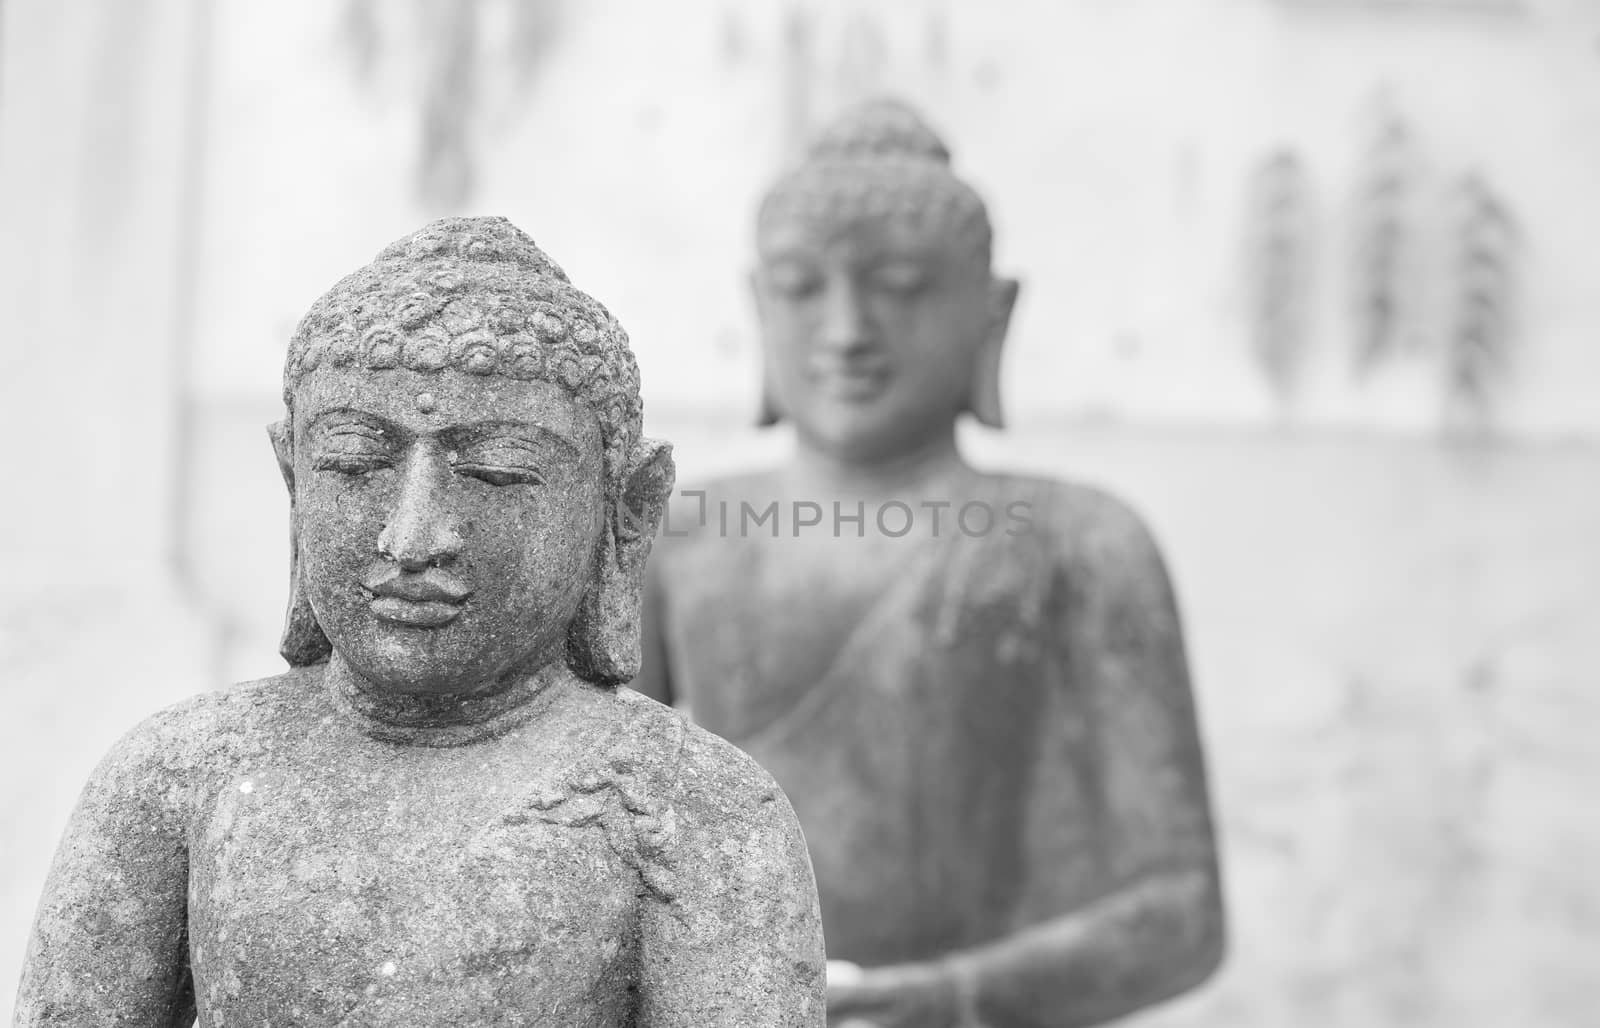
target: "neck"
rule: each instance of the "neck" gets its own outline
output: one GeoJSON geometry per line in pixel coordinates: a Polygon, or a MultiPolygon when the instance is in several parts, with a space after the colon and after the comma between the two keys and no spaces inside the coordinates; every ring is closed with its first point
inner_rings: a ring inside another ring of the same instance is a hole
{"type": "Polygon", "coordinates": [[[367,734],[384,741],[437,747],[461,745],[500,735],[527,722],[542,709],[554,693],[553,686],[571,676],[562,659],[553,660],[533,671],[514,671],[473,692],[439,693],[407,693],[368,679],[335,650],[324,672],[324,683],[333,702],[367,734]]]}
{"type": "Polygon", "coordinates": [[[876,496],[923,495],[949,488],[971,472],[956,444],[954,423],[907,448],[876,458],[860,458],[838,454],[800,436],[792,468],[793,484],[803,491],[814,491],[821,495],[876,496]]]}

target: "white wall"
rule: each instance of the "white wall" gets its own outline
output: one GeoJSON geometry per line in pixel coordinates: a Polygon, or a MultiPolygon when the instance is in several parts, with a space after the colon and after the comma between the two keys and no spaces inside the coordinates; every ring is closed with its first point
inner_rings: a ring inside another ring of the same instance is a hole
{"type": "MultiPolygon", "coordinates": [[[[1600,935],[1600,896],[1587,879],[1600,843],[1582,814],[1600,779],[1586,727],[1595,723],[1597,482],[1600,291],[1589,284],[1600,219],[1600,8],[1574,0],[1531,0],[1509,15],[1377,10],[1330,0],[988,0],[805,0],[801,3],[541,1],[556,28],[526,89],[514,85],[500,28],[487,38],[474,131],[481,188],[461,210],[426,210],[416,199],[417,124],[428,32],[403,20],[427,5],[381,5],[384,44],[368,81],[356,75],[341,2],[216,3],[198,118],[203,153],[196,189],[180,188],[182,30],[201,5],[136,0],[162,50],[135,66],[128,116],[85,91],[99,52],[80,44],[107,7],[6,0],[0,32],[0,272],[19,289],[0,308],[7,367],[49,323],[62,341],[94,336],[171,361],[137,382],[151,402],[126,404],[122,367],[76,401],[72,361],[9,388],[13,437],[32,440],[52,410],[131,411],[134,430],[175,444],[107,459],[105,418],[60,437],[108,467],[90,479],[24,445],[22,475],[62,485],[7,510],[8,561],[42,552],[45,578],[129,581],[75,546],[115,508],[113,544],[188,580],[202,619],[130,620],[130,603],[59,602],[56,621],[7,613],[4,670],[29,699],[2,755],[7,810],[19,809],[37,767],[61,772],[18,833],[13,909],[0,928],[0,981],[20,957],[24,915],[86,757],[60,758],[40,738],[103,749],[100,729],[79,733],[82,684],[161,652],[223,651],[216,682],[192,668],[129,682],[117,717],[222,680],[271,673],[286,576],[286,509],[261,426],[278,416],[277,375],[293,321],[330,282],[435,213],[506,213],[629,326],[645,371],[649,430],[676,441],[684,479],[775,457],[784,442],[742,428],[754,404],[754,327],[743,290],[755,201],[801,133],[849,97],[886,87],[924,105],[992,206],[1001,268],[1026,280],[1005,376],[1015,430],[969,439],[981,460],[1096,480],[1131,498],[1166,542],[1186,614],[1224,827],[1236,952],[1216,985],[1144,1023],[1155,1025],[1496,1028],[1528,1024],[1582,1028],[1600,998],[1586,961],[1600,935]],[[1441,445],[1437,356],[1451,324],[1450,182],[1474,169],[1497,187],[1520,223],[1518,334],[1493,446],[1441,445]],[[1418,131],[1407,328],[1421,351],[1360,388],[1350,383],[1350,227],[1372,109],[1383,91],[1418,131]],[[1300,398],[1283,412],[1252,362],[1244,237],[1250,173],[1280,145],[1304,156],[1314,199],[1311,353],[1300,398]],[[96,307],[92,325],[42,317],[78,296],[155,295],[176,308],[96,307]],[[197,220],[192,276],[135,243],[168,237],[185,212],[197,220]],[[136,206],[85,199],[130,176],[147,185],[136,206]],[[177,508],[186,518],[175,563],[160,538],[177,508]],[[187,392],[194,427],[182,433],[171,392],[187,392]],[[85,142],[123,139],[109,160],[85,142]],[[43,668],[33,653],[74,653],[43,668]]],[[[503,26],[507,0],[483,0],[492,26],[503,26]]]]}
{"type": "MultiPolygon", "coordinates": [[[[1600,431],[1600,408],[1588,396],[1600,359],[1588,336],[1600,313],[1587,255],[1600,226],[1599,8],[1573,0],[1530,0],[1512,15],[1373,8],[1334,0],[1128,0],[1118,3],[815,0],[757,5],[727,2],[547,4],[557,12],[553,42],[526,91],[511,88],[504,58],[483,61],[477,156],[483,184],[467,208],[512,216],[618,312],[635,337],[657,405],[701,409],[707,397],[747,407],[755,345],[742,283],[753,207],[803,125],[825,118],[844,98],[886,89],[921,103],[953,144],[958,165],[988,196],[998,231],[998,263],[1026,280],[1007,377],[1012,406],[1023,419],[1107,418],[1250,425],[1275,422],[1281,412],[1252,360],[1245,241],[1250,175],[1279,146],[1299,152],[1310,176],[1312,277],[1307,380],[1288,416],[1303,423],[1432,434],[1441,422],[1440,351],[1453,325],[1455,185],[1466,173],[1480,173],[1504,199],[1519,223],[1517,325],[1499,423],[1518,438],[1554,438],[1600,431]],[[1384,95],[1416,131],[1413,197],[1402,214],[1413,254],[1404,273],[1406,333],[1424,352],[1363,384],[1351,381],[1353,220],[1376,108],[1384,95]]],[[[395,16],[373,79],[361,85],[334,4],[250,5],[224,4],[211,113],[212,173],[205,206],[210,243],[201,283],[202,381],[208,392],[256,394],[275,370],[288,327],[327,282],[426,216],[410,201],[422,70],[407,54],[423,31],[395,16]]]]}

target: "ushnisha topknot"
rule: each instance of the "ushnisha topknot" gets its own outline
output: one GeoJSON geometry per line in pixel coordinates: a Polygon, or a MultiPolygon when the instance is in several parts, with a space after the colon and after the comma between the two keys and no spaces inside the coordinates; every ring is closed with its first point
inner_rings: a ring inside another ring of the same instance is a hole
{"type": "Polygon", "coordinates": [[[988,268],[992,247],[992,231],[985,204],[975,191],[952,172],[950,150],[914,109],[895,99],[879,98],[851,107],[814,137],[802,162],[777,181],[765,198],[758,217],[758,236],[764,238],[773,227],[798,222],[822,229],[873,219],[894,219],[949,238],[953,244],[967,247],[988,268]]]}
{"type": "Polygon", "coordinates": [[[292,336],[284,371],[284,398],[292,417],[294,389],[317,366],[457,372],[545,381],[562,387],[594,409],[602,429],[608,474],[615,482],[640,435],[642,412],[639,372],[624,329],[600,303],[572,285],[565,272],[523,232],[501,216],[440,219],[384,248],[372,263],[348,275],[312,305],[292,336]]]}

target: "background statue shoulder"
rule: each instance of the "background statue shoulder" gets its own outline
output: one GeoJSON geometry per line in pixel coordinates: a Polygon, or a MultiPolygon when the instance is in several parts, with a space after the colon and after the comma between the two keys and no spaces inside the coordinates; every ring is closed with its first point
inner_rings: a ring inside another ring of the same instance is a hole
{"type": "Polygon", "coordinates": [[[647,570],[651,591],[663,601],[688,583],[723,580],[736,571],[750,555],[747,547],[723,545],[749,540],[770,532],[774,517],[780,517],[782,504],[773,472],[756,471],[684,483],[672,495],[666,517],[655,539],[647,570]]]}
{"type": "Polygon", "coordinates": [[[758,470],[680,483],[671,496],[666,517],[656,543],[658,552],[680,550],[701,541],[717,538],[726,532],[725,526],[738,524],[742,502],[758,512],[777,499],[777,485],[772,471],[758,470]]]}
{"type": "Polygon", "coordinates": [[[1112,574],[1140,569],[1165,572],[1161,547],[1144,517],[1125,500],[1102,488],[1077,481],[1026,476],[1010,476],[1010,491],[1029,505],[1033,529],[1043,536],[1058,555],[1058,560],[1081,573],[1112,574]]]}

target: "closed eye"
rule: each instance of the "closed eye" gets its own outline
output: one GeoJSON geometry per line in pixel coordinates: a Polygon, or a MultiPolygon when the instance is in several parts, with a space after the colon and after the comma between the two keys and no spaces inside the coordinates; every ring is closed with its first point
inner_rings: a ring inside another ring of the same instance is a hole
{"type": "Polygon", "coordinates": [[[371,454],[336,454],[321,454],[313,459],[312,468],[317,471],[331,471],[347,475],[361,475],[392,466],[391,460],[387,456],[371,454]]]}
{"type": "Polygon", "coordinates": [[[872,272],[872,280],[878,287],[893,293],[910,294],[918,292],[924,285],[927,277],[922,268],[914,264],[905,262],[881,264],[872,272]]]}
{"type": "Polygon", "coordinates": [[[821,277],[812,270],[796,263],[784,262],[770,267],[767,272],[768,280],[775,291],[782,295],[796,299],[808,297],[818,292],[822,284],[821,277]]]}
{"type": "Polygon", "coordinates": [[[544,485],[544,478],[532,469],[479,463],[459,463],[454,466],[457,473],[472,477],[497,487],[515,485],[544,485]]]}

